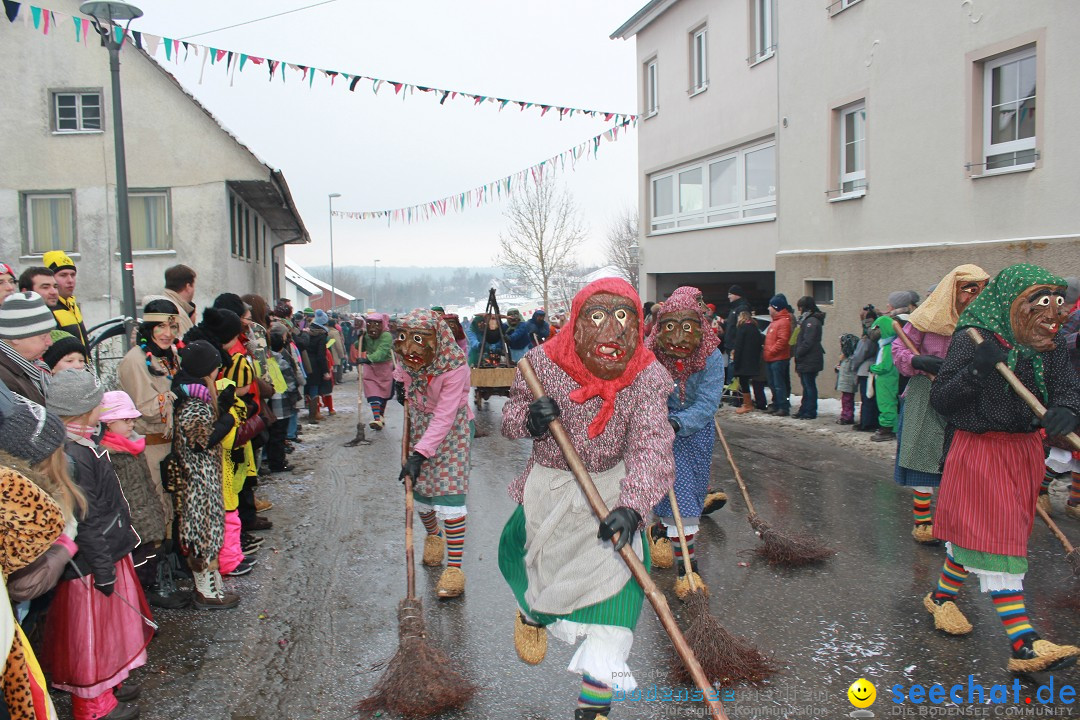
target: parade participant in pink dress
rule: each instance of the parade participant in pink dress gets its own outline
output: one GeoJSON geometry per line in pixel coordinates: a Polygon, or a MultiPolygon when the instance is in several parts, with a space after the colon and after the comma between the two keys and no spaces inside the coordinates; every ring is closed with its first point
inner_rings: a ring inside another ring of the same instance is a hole
{"type": "Polygon", "coordinates": [[[363,394],[367,399],[372,411],[373,419],[369,425],[372,429],[381,430],[384,426],[384,415],[387,403],[393,395],[393,337],[389,330],[389,318],[386,314],[370,313],[366,317],[366,332],[361,341],[360,364],[364,365],[363,372],[363,394]]]}

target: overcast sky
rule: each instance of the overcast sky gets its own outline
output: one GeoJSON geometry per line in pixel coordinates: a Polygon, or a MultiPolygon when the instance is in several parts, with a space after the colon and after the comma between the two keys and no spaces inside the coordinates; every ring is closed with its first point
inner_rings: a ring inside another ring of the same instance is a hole
{"type": "MultiPolygon", "coordinates": [[[[314,242],[288,252],[303,265],[329,264],[328,194],[336,191],[335,210],[387,210],[438,199],[514,173],[608,129],[602,118],[539,116],[539,110],[497,109],[497,105],[448,100],[442,107],[431,94],[415,94],[403,100],[385,85],[375,97],[368,82],[349,93],[339,80],[332,89],[321,74],[310,89],[293,70],[286,83],[268,82],[266,70],[248,65],[231,86],[222,69],[208,68],[199,85],[200,62],[166,66],[226,126],[268,164],[283,171],[314,242]]],[[[300,64],[436,87],[564,106],[628,113],[637,112],[634,44],[608,38],[645,0],[486,0],[469,2],[338,0],[324,5],[245,26],[190,38],[193,42],[300,64]]],[[[334,221],[335,265],[391,265],[489,265],[496,254],[505,205],[495,204],[412,225],[338,219],[334,221]]],[[[619,209],[636,205],[636,133],[635,129],[614,143],[601,143],[600,156],[561,176],[580,205],[591,235],[580,257],[586,263],[602,263],[602,237],[619,209]]],[[[176,39],[311,4],[316,0],[134,0],[146,13],[132,28],[176,39]]]]}

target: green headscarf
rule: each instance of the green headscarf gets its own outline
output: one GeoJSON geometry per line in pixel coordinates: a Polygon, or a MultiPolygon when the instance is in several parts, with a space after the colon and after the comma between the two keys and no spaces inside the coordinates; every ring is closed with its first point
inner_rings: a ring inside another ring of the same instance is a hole
{"type": "Polygon", "coordinates": [[[957,330],[973,327],[995,333],[1005,340],[1011,347],[1008,354],[1007,366],[1014,371],[1020,357],[1031,359],[1037,387],[1045,402],[1049,400],[1045,381],[1042,357],[1040,352],[1030,347],[1018,344],[1013,334],[1010,317],[1011,305],[1018,296],[1033,285],[1047,285],[1067,287],[1066,281],[1041,267],[1030,264],[1016,264],[1001,271],[962,313],[957,324],[957,330]]]}

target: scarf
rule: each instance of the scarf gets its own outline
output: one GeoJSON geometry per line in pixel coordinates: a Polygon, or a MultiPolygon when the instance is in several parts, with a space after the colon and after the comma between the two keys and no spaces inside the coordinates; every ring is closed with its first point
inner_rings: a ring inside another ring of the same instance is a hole
{"type": "Polygon", "coordinates": [[[926,299],[909,317],[909,322],[922,332],[933,333],[948,337],[954,334],[959,315],[956,310],[956,293],[958,284],[973,282],[982,282],[989,279],[989,275],[980,267],[966,263],[955,268],[940,281],[935,289],[926,299]]]}
{"type": "Polygon", "coordinates": [[[134,438],[122,436],[107,429],[101,441],[101,445],[111,451],[125,454],[136,455],[143,453],[145,449],[145,437],[136,435],[134,438]]]}
{"type": "Polygon", "coordinates": [[[419,403],[421,398],[425,395],[431,379],[466,364],[466,358],[464,352],[454,339],[453,334],[447,324],[443,322],[439,314],[430,310],[416,309],[401,318],[398,325],[400,331],[421,330],[434,332],[436,336],[436,351],[433,362],[417,371],[402,362],[401,366],[411,379],[408,394],[409,400],[419,403]]]}
{"type": "Polygon", "coordinates": [[[684,286],[676,289],[667,300],[662,303],[662,308],[645,342],[647,349],[653,352],[656,358],[668,371],[678,386],[680,394],[680,402],[684,402],[687,381],[689,376],[704,369],[708,358],[719,347],[719,339],[706,318],[699,302],[702,292],[696,287],[684,286]],[[702,339],[698,348],[688,358],[676,359],[657,348],[662,322],[665,315],[678,311],[691,310],[695,312],[701,325],[702,339]]]}
{"type": "Polygon", "coordinates": [[[1050,285],[1064,288],[1068,285],[1065,280],[1040,267],[1030,264],[1016,264],[1001,271],[965,310],[958,319],[957,328],[975,327],[996,334],[1009,348],[1007,366],[1014,371],[1020,358],[1029,359],[1032,363],[1037,388],[1045,401],[1049,400],[1045,381],[1042,354],[1033,348],[1018,344],[1013,334],[1010,317],[1011,304],[1020,294],[1033,285],[1050,285]]]}
{"type": "Polygon", "coordinates": [[[602,434],[614,412],[614,404],[616,393],[633,383],[639,373],[657,359],[645,345],[643,312],[639,296],[630,284],[619,278],[604,278],[591,283],[577,293],[573,299],[569,318],[564,326],[566,330],[557,334],[541,346],[548,357],[571,377],[580,387],[569,394],[570,400],[580,404],[599,396],[602,400],[601,408],[589,426],[588,435],[590,439],[602,434]],[[573,330],[579,315],[586,301],[593,295],[607,292],[630,300],[638,316],[638,341],[635,351],[622,375],[612,380],[605,380],[597,377],[588,370],[578,355],[573,330]]]}

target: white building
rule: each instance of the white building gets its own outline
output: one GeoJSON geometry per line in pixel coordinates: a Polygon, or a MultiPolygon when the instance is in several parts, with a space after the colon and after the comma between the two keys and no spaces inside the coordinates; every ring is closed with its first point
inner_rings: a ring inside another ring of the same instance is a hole
{"type": "MultiPolygon", "coordinates": [[[[263,294],[273,305],[285,244],[311,242],[282,174],[263,163],[178,84],[166,70],[128,43],[121,51],[124,122],[137,299],[161,290],[164,269],[181,262],[198,273],[196,303],[202,308],[223,291],[263,294]]],[[[19,269],[39,264],[43,251],[65,249],[79,268],[77,295],[88,326],[120,313],[121,292],[115,203],[116,193],[109,60],[94,31],[86,43],[75,43],[70,19],[47,36],[18,19],[15,23],[0,22],[0,61],[7,69],[0,80],[0,123],[5,129],[0,144],[0,259],[19,269]]],[[[56,10],[78,16],[78,1],[57,0],[50,5],[56,10]]],[[[23,3],[21,13],[30,13],[29,4],[23,3]]]]}

